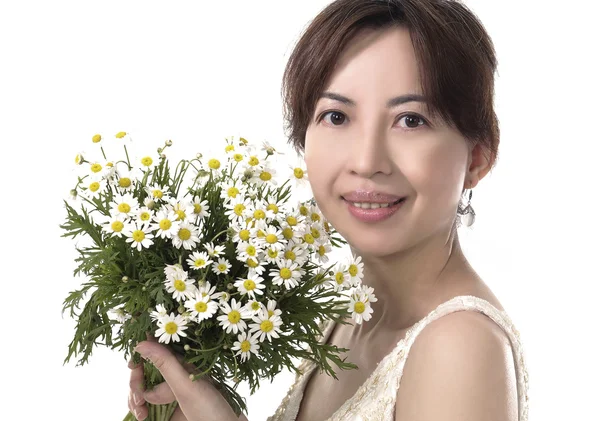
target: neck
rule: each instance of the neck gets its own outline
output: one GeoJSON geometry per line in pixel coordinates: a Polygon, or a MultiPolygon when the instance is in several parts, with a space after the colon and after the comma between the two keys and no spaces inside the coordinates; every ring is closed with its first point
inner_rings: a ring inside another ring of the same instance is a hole
{"type": "Polygon", "coordinates": [[[371,303],[373,310],[372,319],[354,327],[354,334],[358,337],[366,336],[371,332],[404,330],[410,327],[425,316],[439,304],[456,295],[461,295],[461,291],[466,291],[476,278],[461,249],[457,235],[455,234],[432,237],[413,247],[393,255],[383,257],[361,254],[364,264],[363,284],[373,287],[378,301],[371,303]]]}

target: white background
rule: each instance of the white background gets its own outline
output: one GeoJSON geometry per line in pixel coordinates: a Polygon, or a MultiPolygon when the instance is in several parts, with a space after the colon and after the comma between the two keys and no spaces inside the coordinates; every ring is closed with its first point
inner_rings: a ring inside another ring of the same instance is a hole
{"type": "MultiPolygon", "coordinates": [[[[87,366],[62,365],[73,331],[73,320],[61,317],[62,300],[81,282],[73,278],[74,242],[60,237],[64,211],[61,203],[74,183],[72,170],[74,154],[89,147],[92,134],[103,133],[108,137],[123,129],[151,152],[166,139],[172,139],[183,158],[226,136],[239,134],[253,141],[267,140],[283,148],[284,140],[279,89],[285,61],[304,26],[329,2],[322,0],[175,2],[139,1],[3,1],[0,6],[0,120],[1,158],[2,306],[1,343],[2,419],[121,420],[126,412],[129,371],[121,354],[98,348],[87,366]]],[[[474,191],[473,204],[478,216],[474,229],[460,233],[469,259],[499,298],[522,334],[530,376],[531,420],[591,419],[598,416],[598,300],[598,171],[598,47],[599,33],[592,0],[572,0],[566,3],[548,0],[471,0],[466,3],[479,16],[495,41],[498,57],[497,110],[501,123],[501,144],[499,166],[474,191]]],[[[248,399],[250,421],[263,420],[273,412],[293,379],[287,372],[248,399]]]]}

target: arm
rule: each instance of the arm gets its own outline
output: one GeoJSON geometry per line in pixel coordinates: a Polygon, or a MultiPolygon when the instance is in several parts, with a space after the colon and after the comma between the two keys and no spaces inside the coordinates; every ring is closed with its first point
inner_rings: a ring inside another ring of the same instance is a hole
{"type": "Polygon", "coordinates": [[[518,421],[518,404],[516,375],[510,342],[502,329],[485,315],[469,311],[461,311],[444,316],[425,327],[415,341],[405,364],[403,376],[397,393],[395,421],[427,421],[518,421]]]}

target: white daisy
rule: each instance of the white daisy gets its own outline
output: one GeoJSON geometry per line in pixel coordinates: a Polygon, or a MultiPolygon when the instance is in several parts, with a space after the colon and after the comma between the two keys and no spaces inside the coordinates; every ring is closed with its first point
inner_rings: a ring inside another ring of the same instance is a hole
{"type": "Polygon", "coordinates": [[[123,169],[118,169],[115,174],[113,182],[119,193],[124,193],[133,191],[135,187],[135,181],[137,181],[135,177],[129,170],[123,169]]]}
{"type": "Polygon", "coordinates": [[[171,211],[174,212],[177,217],[177,221],[183,222],[184,221],[191,221],[193,217],[194,211],[194,207],[190,202],[183,200],[178,200],[175,198],[171,198],[167,206],[168,206],[171,211]]]}
{"type": "Polygon", "coordinates": [[[238,341],[235,341],[231,349],[236,352],[235,355],[241,355],[241,361],[244,362],[251,357],[251,352],[258,356],[259,355],[258,351],[259,347],[256,338],[250,335],[246,332],[242,332],[237,336],[238,341]]]}
{"type": "Polygon", "coordinates": [[[253,324],[250,324],[249,331],[250,333],[257,332],[252,335],[262,343],[266,337],[270,343],[272,338],[279,338],[279,334],[281,331],[280,327],[283,323],[280,317],[276,315],[269,316],[267,309],[262,309],[258,314],[252,317],[253,324]]]}
{"type": "Polygon", "coordinates": [[[281,230],[276,227],[271,225],[272,226],[268,226],[264,232],[264,236],[260,237],[258,240],[258,244],[263,247],[267,247],[281,250],[285,249],[284,238],[281,230]]]}
{"type": "Polygon", "coordinates": [[[176,235],[179,231],[179,227],[180,223],[176,220],[177,216],[172,212],[163,207],[153,218],[154,224],[150,225],[152,230],[156,231],[156,236],[162,238],[171,238],[176,235]]]}
{"type": "Polygon", "coordinates": [[[272,269],[269,274],[272,278],[273,285],[278,285],[285,284],[285,288],[289,290],[299,285],[299,282],[304,272],[303,268],[300,268],[298,264],[293,262],[290,260],[284,260],[282,259],[277,262],[278,269],[272,269]]]}
{"type": "Polygon", "coordinates": [[[139,155],[141,156],[136,156],[134,160],[134,165],[144,173],[153,170],[156,166],[158,162],[158,160],[154,158],[149,155],[139,155]]]}
{"type": "Polygon", "coordinates": [[[217,294],[220,295],[217,297],[219,301],[219,305],[223,305],[228,303],[231,297],[229,293],[225,291],[223,291],[217,294]]]}
{"type": "Polygon", "coordinates": [[[211,318],[218,310],[218,304],[212,300],[209,296],[205,296],[198,290],[194,295],[192,299],[185,302],[185,307],[189,309],[191,317],[200,322],[207,319],[211,318]]]}
{"type": "Polygon", "coordinates": [[[298,159],[290,166],[291,174],[290,178],[294,181],[297,188],[306,186],[308,183],[308,176],[304,159],[298,156],[298,159]]]}
{"type": "Polygon", "coordinates": [[[88,177],[84,182],[84,188],[83,192],[86,197],[93,199],[100,197],[100,195],[106,191],[107,184],[105,180],[101,178],[95,177],[88,177]]]}
{"type": "Polygon", "coordinates": [[[256,238],[256,228],[251,228],[246,226],[246,224],[231,223],[230,225],[234,232],[233,239],[234,242],[237,243],[244,241],[248,241],[252,238],[256,238]]]}
{"type": "Polygon", "coordinates": [[[212,269],[214,273],[218,275],[223,274],[227,274],[232,265],[231,265],[227,259],[223,258],[219,258],[218,261],[213,263],[213,267],[212,269]]]}
{"type": "Polygon", "coordinates": [[[246,278],[239,278],[234,284],[242,296],[249,295],[252,299],[256,298],[255,294],[263,295],[265,292],[261,291],[267,287],[263,283],[264,279],[257,274],[250,270],[246,278]]]}
{"type": "Polygon", "coordinates": [[[267,209],[267,203],[262,200],[255,200],[250,207],[246,209],[246,213],[245,216],[251,218],[256,222],[264,222],[268,223],[272,221],[275,215],[272,211],[267,209]]]}
{"type": "Polygon", "coordinates": [[[166,265],[164,269],[164,272],[167,277],[169,277],[175,274],[176,273],[184,270],[182,265],[181,265],[177,263],[176,264],[170,265],[166,265]]]}
{"type": "Polygon", "coordinates": [[[196,196],[191,204],[193,208],[193,214],[197,221],[202,220],[210,216],[208,204],[207,200],[201,200],[200,197],[196,196]]]}
{"type": "Polygon", "coordinates": [[[168,344],[172,339],[175,343],[180,341],[180,336],[185,337],[188,335],[183,331],[187,329],[187,319],[181,315],[176,315],[172,312],[170,315],[158,320],[159,329],[155,333],[155,337],[159,337],[158,342],[168,344]]]}
{"type": "Polygon", "coordinates": [[[181,270],[177,270],[172,273],[168,275],[165,281],[165,285],[167,292],[171,293],[174,299],[180,301],[191,298],[195,293],[197,289],[194,284],[194,280],[188,277],[187,272],[181,270]]]}
{"type": "Polygon", "coordinates": [[[134,217],[137,212],[139,208],[139,205],[136,198],[134,198],[132,194],[128,193],[124,194],[118,194],[114,196],[112,201],[110,204],[111,209],[111,213],[118,213],[132,217],[134,217]]]}
{"type": "Polygon", "coordinates": [[[112,214],[110,220],[104,224],[102,230],[114,236],[120,237],[123,236],[126,223],[130,220],[125,214],[119,213],[115,213],[117,214],[112,214]]]}
{"type": "Polygon", "coordinates": [[[296,244],[301,244],[303,241],[302,237],[303,235],[303,225],[299,226],[298,225],[293,227],[286,223],[281,224],[282,235],[285,240],[291,243],[296,244]]]}
{"type": "Polygon", "coordinates": [[[163,201],[167,201],[170,199],[170,195],[167,188],[165,187],[161,187],[161,186],[157,184],[152,184],[154,185],[148,186],[145,189],[149,197],[154,201],[163,200],[163,201]]]}
{"type": "Polygon", "coordinates": [[[245,262],[245,266],[250,270],[252,270],[256,273],[261,276],[265,273],[266,267],[268,263],[267,261],[263,259],[262,252],[258,257],[258,261],[256,261],[252,258],[248,258],[245,262]]]}
{"type": "Polygon", "coordinates": [[[335,290],[338,291],[345,289],[351,288],[350,276],[342,263],[337,263],[333,270],[333,276],[331,280],[335,290]]]}
{"type": "Polygon", "coordinates": [[[352,317],[357,324],[362,324],[362,321],[368,321],[371,317],[373,310],[370,304],[366,298],[363,300],[359,299],[364,297],[359,297],[351,296],[348,305],[348,310],[352,313],[352,317]]]}
{"type": "Polygon", "coordinates": [[[151,320],[156,322],[163,319],[167,315],[167,311],[164,306],[163,304],[159,304],[156,306],[156,310],[151,312],[150,315],[151,320]]]}
{"type": "Polygon", "coordinates": [[[357,287],[353,293],[354,296],[355,294],[356,299],[360,299],[362,301],[375,302],[379,301],[378,300],[374,294],[374,290],[373,288],[363,284],[362,284],[358,287],[357,287]]]}
{"type": "Polygon", "coordinates": [[[225,200],[228,201],[236,199],[238,197],[243,197],[244,193],[246,189],[243,183],[239,180],[227,180],[227,182],[223,182],[220,184],[221,190],[220,197],[225,200]]]}
{"type": "Polygon", "coordinates": [[[124,230],[124,233],[126,237],[126,242],[131,243],[132,248],[137,248],[138,252],[142,250],[142,248],[147,248],[154,243],[152,240],[154,237],[151,233],[151,229],[148,224],[135,221],[127,224],[124,230]]]}
{"type": "Polygon", "coordinates": [[[361,281],[363,277],[363,273],[364,263],[362,263],[362,259],[360,255],[349,261],[348,269],[347,269],[350,276],[350,280],[353,285],[358,285],[361,281]]]}
{"type": "Polygon", "coordinates": [[[254,239],[250,239],[249,241],[244,241],[237,243],[237,252],[236,256],[239,261],[245,262],[249,259],[251,259],[258,263],[258,258],[260,254],[260,248],[259,250],[258,240],[254,239]]]}
{"type": "Polygon", "coordinates": [[[289,242],[283,252],[283,258],[292,261],[296,263],[300,266],[304,266],[309,257],[307,248],[305,244],[297,244],[293,242],[289,242]]]}
{"type": "Polygon", "coordinates": [[[242,319],[250,317],[245,308],[242,307],[241,302],[236,302],[236,298],[232,298],[231,305],[229,303],[225,303],[220,307],[224,314],[216,318],[220,321],[219,325],[228,333],[232,332],[237,333],[243,331],[247,328],[246,322],[242,319]]]}
{"type": "Polygon", "coordinates": [[[254,315],[258,314],[259,311],[265,307],[263,304],[255,299],[249,299],[245,306],[246,309],[249,314],[254,315]]]}
{"type": "Polygon", "coordinates": [[[183,221],[179,226],[176,234],[172,238],[173,245],[177,248],[181,248],[182,245],[186,250],[191,250],[200,240],[198,231],[198,227],[188,222],[183,221]]]}
{"type": "Polygon", "coordinates": [[[328,253],[332,252],[331,251],[331,246],[329,243],[325,243],[318,246],[315,251],[315,260],[316,260],[318,264],[325,264],[329,262],[329,258],[328,253]]]}
{"type": "Polygon", "coordinates": [[[122,307],[121,307],[109,310],[108,314],[114,318],[114,320],[118,321],[119,323],[123,323],[127,320],[131,319],[132,317],[131,315],[126,313],[122,307]]]}
{"type": "Polygon", "coordinates": [[[212,261],[206,252],[200,252],[196,251],[188,257],[187,262],[190,268],[196,270],[202,269],[212,264],[212,261]]]}
{"type": "Polygon", "coordinates": [[[276,308],[277,304],[277,300],[268,300],[267,307],[268,318],[274,315],[279,317],[282,313],[281,309],[276,308]]]}
{"type": "Polygon", "coordinates": [[[225,214],[231,221],[241,222],[245,222],[247,210],[252,208],[252,203],[250,199],[240,195],[236,198],[228,202],[224,205],[226,209],[225,214]]]}
{"type": "Polygon", "coordinates": [[[283,215],[287,213],[287,208],[286,210],[285,202],[282,200],[277,201],[275,198],[269,198],[265,201],[267,202],[267,207],[266,205],[267,210],[271,211],[274,217],[275,218],[277,218],[281,215],[283,215]]]}
{"type": "Polygon", "coordinates": [[[151,222],[153,215],[153,213],[148,207],[144,206],[140,207],[138,211],[136,216],[136,220],[141,223],[149,224],[151,222]]]}
{"type": "Polygon", "coordinates": [[[216,286],[211,286],[211,285],[210,281],[205,281],[201,282],[199,281],[198,291],[203,295],[201,296],[207,296],[212,299],[217,299],[221,298],[221,293],[217,292],[215,294],[216,286]]]}
{"type": "Polygon", "coordinates": [[[214,257],[218,257],[223,255],[224,254],[225,246],[221,245],[217,245],[215,246],[211,241],[210,243],[206,243],[202,246],[206,249],[209,256],[214,257]]]}
{"type": "Polygon", "coordinates": [[[264,250],[264,259],[269,263],[275,263],[283,258],[283,250],[276,248],[274,248],[270,246],[264,250]]]}
{"type": "Polygon", "coordinates": [[[277,186],[276,171],[274,167],[267,163],[267,164],[255,169],[254,174],[250,181],[250,182],[254,183],[259,186],[264,185],[277,186]]]}

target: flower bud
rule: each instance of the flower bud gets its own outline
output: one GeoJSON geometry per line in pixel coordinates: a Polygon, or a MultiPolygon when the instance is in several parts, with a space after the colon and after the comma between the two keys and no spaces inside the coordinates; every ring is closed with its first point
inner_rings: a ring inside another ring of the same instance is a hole
{"type": "Polygon", "coordinates": [[[232,283],[228,283],[227,285],[227,289],[230,290],[234,288],[234,285],[232,283]]]}
{"type": "Polygon", "coordinates": [[[187,345],[184,345],[184,350],[186,351],[190,351],[191,348],[189,344],[185,344],[187,345]]]}
{"type": "Polygon", "coordinates": [[[182,314],[184,313],[186,309],[185,310],[185,306],[181,305],[178,308],[178,313],[182,314]]]}
{"type": "Polygon", "coordinates": [[[160,159],[164,159],[162,160],[166,159],[166,154],[162,153],[160,155],[160,159]]]}
{"type": "Polygon", "coordinates": [[[157,148],[157,153],[161,154],[163,150],[163,148],[157,148]]]}
{"type": "Polygon", "coordinates": [[[172,140],[166,140],[165,143],[166,146],[172,146],[173,143],[172,140]]]}
{"type": "Polygon", "coordinates": [[[125,283],[128,282],[129,278],[127,276],[123,276],[121,280],[124,284],[125,283]]]}
{"type": "Polygon", "coordinates": [[[200,153],[197,153],[196,156],[197,159],[200,159],[204,156],[200,153]]]}
{"type": "Polygon", "coordinates": [[[76,189],[71,189],[69,193],[71,197],[71,198],[75,199],[76,198],[78,194],[76,189]]]}
{"type": "Polygon", "coordinates": [[[228,345],[226,344],[224,344],[223,347],[224,351],[225,350],[229,349],[228,345]]]}
{"type": "Polygon", "coordinates": [[[145,292],[147,289],[146,285],[145,287],[144,285],[142,288],[142,292],[143,290],[145,292]]]}

